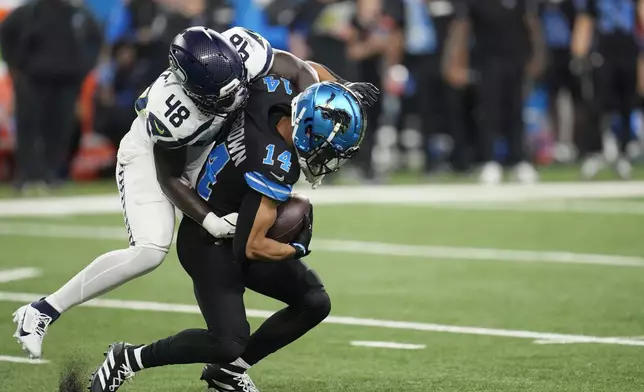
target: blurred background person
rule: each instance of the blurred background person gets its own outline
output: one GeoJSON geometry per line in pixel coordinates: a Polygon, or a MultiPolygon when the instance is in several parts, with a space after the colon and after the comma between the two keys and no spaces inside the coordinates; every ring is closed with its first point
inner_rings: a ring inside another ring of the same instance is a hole
{"type": "Polygon", "coordinates": [[[504,136],[507,143],[508,154],[505,163],[514,168],[514,178],[521,183],[535,183],[538,179],[538,173],[528,161],[524,145],[525,135],[523,116],[523,104],[526,94],[531,88],[530,83],[542,70],[545,60],[545,50],[541,34],[540,24],[537,18],[536,2],[529,0],[524,1],[512,0],[456,0],[456,19],[451,28],[449,44],[446,55],[446,75],[452,85],[466,85],[469,79],[470,33],[473,33],[481,63],[479,92],[481,149],[482,158],[486,162],[483,166],[479,178],[480,182],[486,184],[498,184],[502,180],[503,172],[495,151],[496,138],[498,134],[504,136]]]}
{"type": "MultiPolygon", "coordinates": [[[[120,40],[112,46],[111,60],[101,65],[98,71],[97,80],[97,86],[95,94],[95,106],[94,129],[96,133],[106,137],[114,147],[118,147],[122,138],[129,130],[130,126],[136,115],[132,104],[147,87],[145,75],[147,69],[138,60],[137,46],[132,42],[125,40],[120,40]]],[[[113,175],[114,170],[112,166],[104,171],[109,175],[113,175]]]]}
{"type": "Polygon", "coordinates": [[[543,79],[548,96],[550,122],[556,138],[555,159],[562,162],[567,162],[573,159],[576,155],[575,150],[580,151],[584,148],[581,140],[585,133],[586,120],[588,116],[582,95],[580,78],[571,71],[571,45],[573,28],[576,14],[574,0],[541,0],[539,12],[542,23],[545,41],[548,48],[548,57],[547,66],[543,79]]]}
{"type": "Polygon", "coordinates": [[[595,66],[593,97],[589,132],[586,143],[586,156],[582,168],[582,176],[587,179],[592,178],[607,165],[607,160],[603,153],[603,134],[613,126],[614,114],[620,114],[616,121],[619,155],[614,161],[616,171],[621,178],[630,178],[632,169],[627,150],[628,144],[633,138],[633,130],[631,126],[631,114],[636,106],[637,90],[637,61],[639,50],[636,35],[637,25],[643,22],[642,3],[637,0],[585,0],[577,3],[579,13],[576,19],[572,45],[575,69],[585,72],[595,66]]]}
{"type": "Polygon", "coordinates": [[[352,19],[356,11],[356,4],[354,0],[302,0],[299,4],[298,11],[290,25],[291,30],[290,43],[291,49],[295,55],[323,64],[345,79],[350,80],[355,79],[355,66],[346,56],[348,42],[352,35],[352,19]]]}
{"type": "MultiPolygon", "coordinates": [[[[431,147],[434,137],[438,135],[450,135],[447,101],[447,87],[441,73],[441,58],[450,23],[454,15],[454,7],[449,1],[439,0],[388,0],[387,9],[400,33],[400,43],[394,44],[394,49],[399,51],[398,57],[410,76],[407,84],[413,85],[414,94],[403,94],[402,105],[399,122],[401,128],[407,128],[407,117],[415,114],[421,135],[421,150],[425,158],[424,167],[425,173],[432,173],[437,167],[439,162],[431,147]]],[[[385,78],[393,79],[395,69],[390,67],[385,78]]],[[[405,87],[400,87],[397,92],[401,94],[405,87]]],[[[390,87],[389,92],[396,94],[390,87]]],[[[405,135],[403,135],[403,145],[405,140],[405,135]]]]}
{"type": "MultiPolygon", "coordinates": [[[[390,36],[393,26],[383,14],[383,0],[357,0],[357,7],[347,48],[347,56],[349,60],[355,62],[357,67],[357,80],[368,82],[377,86],[381,85],[384,58],[383,54],[391,43],[390,36]]],[[[367,131],[361,146],[361,152],[355,159],[355,164],[359,166],[362,175],[368,181],[377,180],[372,157],[382,109],[382,103],[380,101],[367,109],[368,120],[367,125],[367,131]]]]}
{"type": "Polygon", "coordinates": [[[92,15],[83,7],[64,0],[34,0],[11,13],[3,23],[0,39],[4,59],[9,67],[15,91],[17,134],[17,147],[16,151],[17,169],[15,184],[20,191],[28,184],[38,182],[50,187],[61,181],[60,174],[65,168],[67,155],[74,126],[77,100],[82,82],[91,69],[95,66],[101,45],[101,33],[92,15]]]}

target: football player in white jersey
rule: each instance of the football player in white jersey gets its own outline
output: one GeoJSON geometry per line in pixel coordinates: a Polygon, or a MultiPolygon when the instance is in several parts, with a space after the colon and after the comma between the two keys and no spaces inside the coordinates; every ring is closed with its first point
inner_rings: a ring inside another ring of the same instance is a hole
{"type": "Polygon", "coordinates": [[[324,69],[315,64],[315,68],[289,53],[272,49],[270,44],[258,34],[238,26],[220,34],[204,27],[193,27],[182,32],[172,42],[169,53],[170,66],[136,101],[137,116],[129,132],[122,140],[118,151],[116,175],[130,246],[101,255],[54,293],[36,302],[22,306],[13,314],[17,328],[14,336],[31,357],[38,358],[42,355],[42,342],[50,324],[71,308],[112,290],[130,280],[152,271],[164,260],[173,239],[175,222],[175,206],[218,239],[234,235],[237,213],[219,217],[189,187],[184,174],[199,168],[226,121],[234,120],[247,101],[249,84],[270,72],[293,80],[301,91],[319,81],[318,72],[328,76],[324,69]],[[178,158],[182,160],[183,172],[173,171],[178,158]]]}

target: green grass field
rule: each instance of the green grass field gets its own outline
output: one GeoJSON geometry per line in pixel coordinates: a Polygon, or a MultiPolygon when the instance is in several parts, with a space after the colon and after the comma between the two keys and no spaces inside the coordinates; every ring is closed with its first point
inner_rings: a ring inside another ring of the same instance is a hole
{"type": "MultiPolygon", "coordinates": [[[[644,314],[644,261],[643,220],[641,214],[623,212],[583,213],[563,210],[546,212],[519,208],[511,210],[473,210],[455,206],[317,206],[314,252],[307,261],[321,274],[333,301],[332,318],[305,337],[259,364],[250,373],[262,392],[305,392],[368,391],[372,392],[481,391],[499,392],[610,391],[644,391],[644,314]],[[354,347],[351,341],[379,341],[425,345],[424,349],[412,350],[354,347]],[[596,343],[580,342],[580,335],[593,338],[617,338],[596,343]],[[341,317],[358,318],[346,325],[341,317]],[[368,327],[363,319],[379,320],[368,327]],[[383,320],[405,322],[387,325],[383,320]],[[354,241],[337,244],[329,240],[354,241]],[[572,335],[556,337],[545,333],[572,335]]],[[[0,356],[24,356],[12,337],[14,329],[10,314],[21,304],[19,293],[49,294],[100,253],[127,245],[120,215],[0,219],[0,270],[34,267],[42,270],[40,277],[0,283],[0,356]],[[21,226],[23,230],[11,235],[11,228],[21,226]],[[100,237],[93,227],[105,229],[100,237]]],[[[46,365],[0,362],[0,392],[57,391],[59,374],[70,361],[84,363],[87,376],[102,360],[102,352],[113,340],[145,343],[191,327],[203,327],[199,314],[92,307],[81,307],[68,312],[51,328],[44,345],[46,365]]],[[[159,269],[103,298],[194,305],[191,285],[173,251],[159,269]]],[[[160,392],[203,391],[199,365],[156,369],[140,373],[122,391],[160,392]]],[[[281,304],[247,292],[246,307],[255,310],[278,310],[281,304]]],[[[251,324],[256,327],[263,319],[251,316],[251,324]]],[[[592,201],[597,205],[622,201],[592,201]]]]}

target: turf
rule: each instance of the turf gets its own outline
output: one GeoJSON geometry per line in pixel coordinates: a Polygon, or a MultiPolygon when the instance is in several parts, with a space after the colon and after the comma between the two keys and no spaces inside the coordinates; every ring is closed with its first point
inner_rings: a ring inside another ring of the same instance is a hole
{"type": "MultiPolygon", "coordinates": [[[[641,304],[644,268],[597,265],[499,261],[452,260],[360,254],[346,254],[316,250],[307,260],[321,275],[333,300],[333,315],[367,318],[608,337],[644,337],[644,315],[641,304]]],[[[479,391],[502,392],[533,391],[640,391],[644,389],[644,348],[603,344],[536,344],[529,339],[330,324],[323,324],[294,344],[266,359],[250,372],[262,392],[401,391],[479,391]],[[354,347],[348,343],[353,340],[389,341],[427,345],[424,350],[410,351],[354,347]]],[[[317,206],[315,238],[384,242],[398,244],[559,251],[644,256],[644,243],[640,240],[643,223],[637,215],[476,211],[422,207],[367,206],[345,207],[317,206]]],[[[86,375],[100,363],[102,350],[112,341],[149,342],[184,329],[204,325],[199,315],[92,308],[78,308],[66,314],[53,326],[45,344],[46,366],[0,362],[0,388],[1,392],[58,391],[59,374],[71,362],[84,364],[81,374],[86,375]]],[[[0,270],[25,266],[43,268],[43,277],[0,284],[1,292],[49,293],[99,253],[124,245],[124,241],[92,239],[65,239],[0,236],[0,270]]],[[[173,253],[158,270],[105,296],[109,298],[194,304],[190,283],[173,253]]],[[[202,391],[204,387],[199,381],[200,365],[145,370],[121,390],[147,392],[202,391]]],[[[13,330],[10,314],[20,304],[0,301],[0,355],[23,355],[11,337],[13,330]]],[[[123,223],[118,215],[93,216],[27,220],[31,223],[117,227],[123,223]]],[[[277,310],[281,304],[248,292],[245,302],[250,309],[277,310]]],[[[250,318],[253,327],[262,319],[250,318]]],[[[1,222],[27,222],[15,219],[1,222]]]]}

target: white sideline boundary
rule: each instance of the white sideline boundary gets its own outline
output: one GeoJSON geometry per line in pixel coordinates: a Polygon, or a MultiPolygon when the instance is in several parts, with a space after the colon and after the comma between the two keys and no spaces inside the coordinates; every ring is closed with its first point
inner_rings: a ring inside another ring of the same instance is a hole
{"type": "MultiPolygon", "coordinates": [[[[582,335],[575,335],[518,330],[498,329],[479,327],[445,325],[429,323],[382,320],[363,318],[335,316],[331,316],[322,322],[328,324],[355,326],[430,332],[436,332],[471,335],[504,337],[548,341],[564,341],[570,343],[589,343],[644,347],[644,340],[613,337],[602,337],[582,335]]],[[[79,306],[98,308],[126,310],[149,311],[190,314],[200,314],[199,308],[195,305],[163,303],[159,302],[135,301],[108,299],[95,299],[79,306]]],[[[0,301],[8,302],[29,303],[45,296],[41,294],[8,292],[0,292],[0,301]]],[[[273,311],[247,309],[247,317],[266,319],[272,315],[273,311]]]]}
{"type": "MultiPolygon", "coordinates": [[[[367,254],[382,256],[419,258],[444,260],[493,261],[501,261],[517,263],[529,262],[600,265],[628,267],[644,267],[644,258],[632,256],[589,254],[554,251],[541,251],[483,248],[393,244],[380,242],[353,241],[329,239],[312,239],[312,249],[316,251],[338,253],[367,254]]],[[[124,228],[118,227],[62,225],[56,224],[0,223],[0,236],[17,236],[47,238],[62,238],[104,240],[127,240],[124,228]]]]}
{"type": "MultiPolygon", "coordinates": [[[[505,184],[494,187],[487,187],[471,184],[439,184],[392,186],[337,186],[323,187],[314,191],[307,187],[297,187],[296,191],[306,194],[315,205],[351,205],[358,204],[387,205],[448,205],[462,203],[492,203],[501,206],[509,202],[521,202],[575,199],[593,199],[639,197],[644,196],[644,182],[627,182],[567,183],[553,183],[529,185],[515,184],[505,184]]],[[[51,216],[114,213],[120,213],[122,208],[117,194],[106,195],[15,199],[0,200],[0,217],[31,216],[51,216]]]]}

